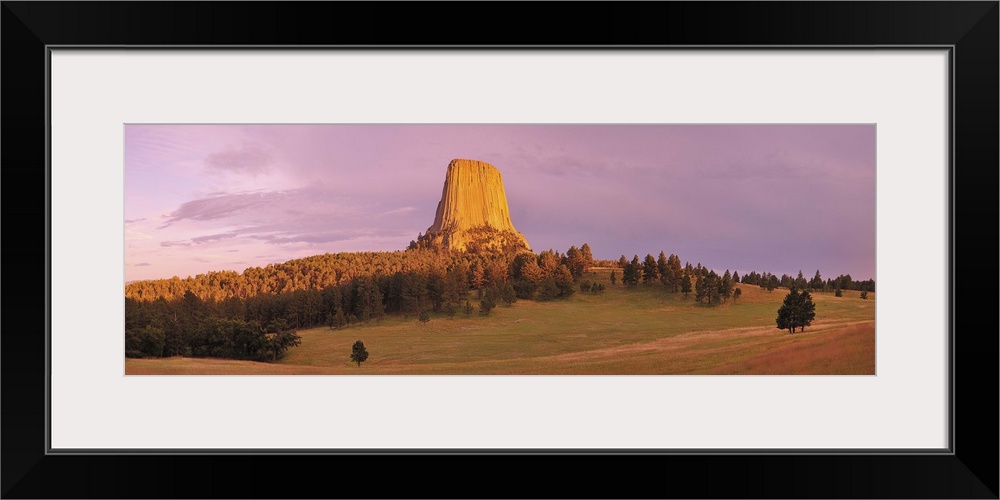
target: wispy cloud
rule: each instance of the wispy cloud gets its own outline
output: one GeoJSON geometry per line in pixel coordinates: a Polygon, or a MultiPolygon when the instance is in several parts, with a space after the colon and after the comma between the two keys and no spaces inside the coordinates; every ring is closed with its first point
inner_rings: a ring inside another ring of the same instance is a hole
{"type": "Polygon", "coordinates": [[[212,153],[205,158],[205,163],[207,170],[229,172],[243,174],[255,175],[267,172],[274,162],[272,155],[259,144],[245,141],[241,148],[212,153]]]}
{"type": "Polygon", "coordinates": [[[127,224],[132,224],[146,220],[146,218],[138,218],[136,219],[126,219],[125,222],[127,224]]]}
{"type": "Polygon", "coordinates": [[[142,262],[134,264],[134,266],[139,267],[151,266],[151,264],[147,262],[142,262]]]}
{"type": "Polygon", "coordinates": [[[125,240],[148,240],[152,237],[141,231],[132,229],[127,229],[125,232],[125,240]]]}
{"type": "Polygon", "coordinates": [[[225,239],[233,238],[239,235],[235,232],[226,233],[195,237],[190,240],[194,243],[197,244],[225,239]]]}
{"type": "Polygon", "coordinates": [[[198,199],[183,203],[179,208],[167,216],[167,221],[160,227],[164,228],[174,223],[185,219],[203,221],[221,219],[234,214],[256,208],[272,206],[287,195],[282,192],[252,192],[246,193],[227,194],[198,199]]]}
{"type": "Polygon", "coordinates": [[[191,246],[191,242],[181,241],[164,241],[159,244],[163,247],[187,246],[191,246]]]}
{"type": "Polygon", "coordinates": [[[416,208],[411,206],[406,206],[408,207],[403,207],[387,211],[383,214],[388,216],[393,215],[402,215],[409,214],[417,210],[416,208]]]}

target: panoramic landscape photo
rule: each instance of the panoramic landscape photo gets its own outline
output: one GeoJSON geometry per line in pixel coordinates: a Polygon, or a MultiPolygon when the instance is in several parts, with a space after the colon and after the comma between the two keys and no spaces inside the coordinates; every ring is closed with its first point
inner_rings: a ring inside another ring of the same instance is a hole
{"type": "Polygon", "coordinates": [[[876,129],[874,124],[726,125],[225,125],[129,124],[124,126],[124,359],[126,375],[277,375],[281,374],[408,375],[875,375],[876,129]]]}

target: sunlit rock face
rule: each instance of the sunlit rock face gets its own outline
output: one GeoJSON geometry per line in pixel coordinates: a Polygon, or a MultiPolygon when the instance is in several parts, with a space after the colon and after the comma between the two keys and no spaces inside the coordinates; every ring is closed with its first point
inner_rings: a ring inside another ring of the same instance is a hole
{"type": "Polygon", "coordinates": [[[434,223],[427,231],[427,237],[433,244],[456,250],[469,251],[498,250],[508,251],[529,250],[529,246],[524,236],[515,229],[510,217],[508,205],[500,172],[494,166],[481,161],[465,159],[454,159],[448,166],[441,199],[437,207],[434,223]]]}

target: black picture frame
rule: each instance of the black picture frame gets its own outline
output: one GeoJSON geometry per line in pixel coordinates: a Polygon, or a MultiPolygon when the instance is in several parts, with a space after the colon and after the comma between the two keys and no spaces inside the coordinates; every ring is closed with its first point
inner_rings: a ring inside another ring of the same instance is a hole
{"type": "Polygon", "coordinates": [[[998,498],[997,317],[992,306],[977,307],[974,300],[996,300],[998,168],[998,62],[999,2],[778,2],[556,3],[543,10],[538,4],[503,3],[139,2],[6,2],[2,3],[2,118],[6,240],[2,249],[7,265],[2,341],[2,496],[8,498],[368,497],[492,497],[891,498],[998,498]],[[953,108],[950,306],[952,319],[952,450],[943,454],[566,454],[510,453],[320,455],[316,454],[48,454],[46,436],[46,344],[48,260],[47,139],[47,47],[162,46],[446,46],[454,44],[471,48],[492,46],[689,47],[951,47],[953,108]],[[317,467],[330,473],[316,476],[308,472],[317,467]]]}

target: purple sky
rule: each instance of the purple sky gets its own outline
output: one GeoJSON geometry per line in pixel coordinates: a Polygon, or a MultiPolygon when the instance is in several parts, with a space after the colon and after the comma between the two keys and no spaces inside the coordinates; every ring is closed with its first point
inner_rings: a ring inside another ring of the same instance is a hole
{"type": "Polygon", "coordinates": [[[855,279],[875,278],[875,125],[125,125],[125,281],[189,276],[213,270],[242,270],[311,255],[348,251],[401,250],[432,224],[450,159],[478,159],[495,165],[502,173],[513,222],[536,252],[589,243],[596,258],[617,259],[620,255],[676,253],[684,260],[713,268],[795,274],[801,269],[809,279],[818,268],[825,279],[848,273],[855,279]]]}

